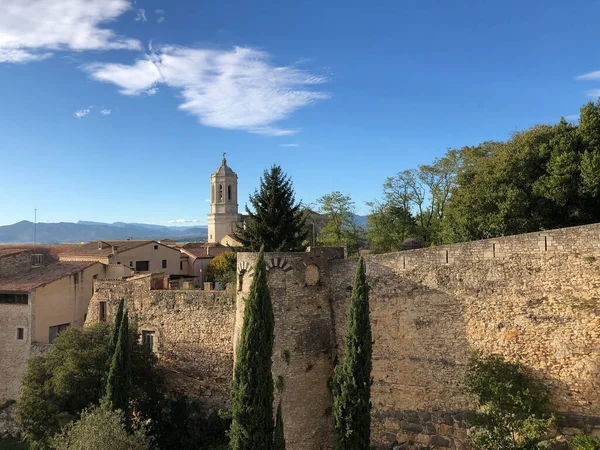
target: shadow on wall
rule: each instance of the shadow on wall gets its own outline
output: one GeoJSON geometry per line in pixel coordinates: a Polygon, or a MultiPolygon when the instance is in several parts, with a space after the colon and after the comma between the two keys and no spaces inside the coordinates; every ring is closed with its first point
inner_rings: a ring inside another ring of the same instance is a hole
{"type": "MultiPolygon", "coordinates": [[[[478,261],[473,264],[433,264],[427,259],[410,269],[405,268],[401,254],[373,256],[367,260],[367,274],[371,289],[371,316],[374,342],[373,367],[373,439],[380,444],[411,441],[426,445],[465,447],[465,421],[476,402],[465,390],[464,385],[469,349],[501,354],[508,359],[524,362],[550,386],[552,407],[566,417],[562,425],[599,424],[600,408],[599,328],[598,287],[592,282],[598,269],[588,259],[575,255],[561,257],[533,258],[529,255],[515,255],[504,261],[478,261]]],[[[332,261],[332,290],[336,332],[339,349],[343,349],[346,306],[350,298],[356,261],[332,261]]]]}

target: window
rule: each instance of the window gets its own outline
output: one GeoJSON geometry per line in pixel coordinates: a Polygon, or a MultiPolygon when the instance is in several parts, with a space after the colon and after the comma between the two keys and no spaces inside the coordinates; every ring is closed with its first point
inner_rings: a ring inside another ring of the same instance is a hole
{"type": "Polygon", "coordinates": [[[155,352],[154,341],[154,331],[142,330],[142,345],[148,349],[153,352],[155,352]]]}
{"type": "Polygon", "coordinates": [[[67,324],[63,324],[49,327],[49,343],[53,343],[57,336],[68,328],[70,324],[66,323],[67,324]]]}
{"type": "Polygon", "coordinates": [[[154,250],[157,250],[158,249],[158,245],[154,245],[154,250]]]}
{"type": "Polygon", "coordinates": [[[162,260],[162,268],[165,269],[167,268],[167,260],[162,260]]]}
{"type": "Polygon", "coordinates": [[[231,192],[231,185],[228,185],[228,200],[231,200],[232,199],[231,192]]]}
{"type": "Polygon", "coordinates": [[[223,186],[221,183],[219,186],[219,202],[222,202],[223,200],[223,186]]]}
{"type": "Polygon", "coordinates": [[[98,278],[98,274],[94,274],[92,278],[92,296],[94,295],[95,291],[95,283],[98,278]]]}
{"type": "Polygon", "coordinates": [[[184,262],[180,261],[180,270],[183,270],[183,263],[184,262]]]}
{"type": "Polygon", "coordinates": [[[0,303],[17,304],[28,304],[28,294],[3,293],[0,293],[0,303]]]}
{"type": "Polygon", "coordinates": [[[24,340],[24,328],[20,327],[18,327],[17,330],[17,340],[24,340]]]}
{"type": "Polygon", "coordinates": [[[99,301],[99,321],[102,322],[106,322],[106,303],[105,301],[101,301],[100,303],[99,301]]]}
{"type": "Polygon", "coordinates": [[[133,267],[133,261],[129,261],[129,266],[132,267],[133,267]]]}
{"type": "Polygon", "coordinates": [[[135,269],[138,273],[139,272],[149,271],[149,261],[136,261],[135,265],[135,269]]]}
{"type": "Polygon", "coordinates": [[[74,275],[73,273],[73,281],[76,287],[79,283],[79,273],[75,273],[74,275]]]}

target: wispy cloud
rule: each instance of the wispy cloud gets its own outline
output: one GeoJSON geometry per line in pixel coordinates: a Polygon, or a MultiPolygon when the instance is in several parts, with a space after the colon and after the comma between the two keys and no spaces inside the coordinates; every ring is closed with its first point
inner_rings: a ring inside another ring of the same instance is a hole
{"type": "Polygon", "coordinates": [[[100,112],[101,115],[106,116],[111,114],[111,110],[109,109],[103,108],[100,112]]]}
{"type": "Polygon", "coordinates": [[[156,21],[158,22],[156,23],[160,23],[159,24],[165,21],[165,17],[163,16],[159,16],[161,17],[158,17],[156,21]]]}
{"type": "Polygon", "coordinates": [[[137,14],[134,20],[137,22],[147,22],[147,19],[145,9],[141,8],[136,11],[137,14]]]}
{"type": "Polygon", "coordinates": [[[157,9],[154,11],[157,16],[158,16],[156,20],[158,24],[164,22],[165,18],[164,16],[165,12],[163,9],[157,9]]]}
{"type": "Polygon", "coordinates": [[[156,94],[159,90],[156,86],[145,91],[145,94],[148,96],[152,96],[156,94]]]}
{"type": "Polygon", "coordinates": [[[75,115],[76,118],[80,119],[84,117],[90,113],[92,107],[90,107],[88,108],[75,111],[74,115],[75,115]]]}
{"type": "Polygon", "coordinates": [[[178,108],[197,117],[200,123],[206,126],[227,129],[242,130],[253,133],[274,136],[292,135],[296,130],[280,128],[273,124],[286,118],[295,111],[329,97],[328,93],[311,89],[328,81],[326,77],[312,74],[293,66],[276,66],[271,63],[269,54],[252,48],[237,47],[228,51],[198,48],[165,46],[158,49],[150,48],[151,52],[132,64],[98,63],[84,67],[95,80],[116,84],[124,95],[147,94],[160,83],[179,90],[184,101],[178,108]]]}
{"type": "Polygon", "coordinates": [[[168,223],[171,224],[179,224],[198,223],[199,221],[199,219],[178,219],[174,220],[169,220],[168,223]]]}
{"type": "Polygon", "coordinates": [[[299,147],[299,144],[293,143],[289,143],[285,144],[280,144],[281,147],[299,147]]]}
{"type": "Polygon", "coordinates": [[[589,97],[597,98],[600,97],[600,89],[590,89],[592,90],[587,90],[586,93],[589,97]]]}
{"type": "Polygon", "coordinates": [[[574,78],[578,81],[599,80],[600,80],[600,71],[593,71],[578,76],[574,78]]]}
{"type": "Polygon", "coordinates": [[[120,49],[141,49],[140,41],[118,35],[110,28],[100,28],[101,24],[115,20],[132,6],[127,0],[0,0],[0,62],[17,63],[24,63],[48,58],[53,52],[68,50],[76,51],[120,49]]]}

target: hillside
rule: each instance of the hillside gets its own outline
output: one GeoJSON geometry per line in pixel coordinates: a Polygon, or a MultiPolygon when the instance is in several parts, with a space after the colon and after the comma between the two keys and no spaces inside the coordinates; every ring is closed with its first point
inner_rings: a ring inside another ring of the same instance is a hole
{"type": "MultiPolygon", "coordinates": [[[[76,223],[67,222],[53,223],[37,223],[37,243],[42,244],[75,243],[103,239],[107,240],[134,239],[163,239],[167,238],[181,240],[205,240],[207,236],[207,226],[201,226],[188,228],[184,227],[172,227],[149,224],[127,223],[117,222],[112,224],[80,221],[76,223]]],[[[34,231],[34,224],[29,221],[23,221],[10,225],[0,226],[0,243],[33,243],[34,231]]]]}

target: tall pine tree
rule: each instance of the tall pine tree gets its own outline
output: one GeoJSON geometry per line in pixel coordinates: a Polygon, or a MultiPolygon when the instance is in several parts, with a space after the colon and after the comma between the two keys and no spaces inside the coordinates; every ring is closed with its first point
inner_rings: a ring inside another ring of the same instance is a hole
{"type": "Polygon", "coordinates": [[[281,399],[278,405],[276,417],[276,421],[274,435],[274,443],[273,450],[286,450],[286,444],[284,434],[284,427],[282,414],[281,399]]]}
{"type": "Polygon", "coordinates": [[[265,171],[259,189],[250,196],[250,202],[255,212],[253,212],[246,206],[248,217],[243,226],[238,226],[234,233],[237,240],[247,249],[251,251],[257,251],[264,245],[265,251],[302,251],[306,249],[305,242],[308,232],[305,223],[305,215],[300,212],[300,203],[296,203],[291,179],[282,171],[281,167],[274,165],[269,171],[265,171]]]}
{"type": "Polygon", "coordinates": [[[361,256],[358,263],[347,319],[345,349],[343,362],[336,367],[333,381],[334,401],[334,423],[337,441],[337,448],[341,450],[368,450],[370,446],[370,391],[372,384],[371,370],[372,366],[372,337],[369,313],[369,288],[366,278],[365,262],[361,256]]]}
{"type": "Polygon", "coordinates": [[[129,404],[130,385],[131,375],[131,348],[129,338],[129,328],[128,313],[125,312],[121,321],[117,343],[111,362],[107,382],[106,399],[114,410],[120,409],[127,415],[129,404]]]}
{"type": "Polygon", "coordinates": [[[273,411],[274,391],[272,372],[272,359],[274,336],[274,318],[270,295],[267,284],[267,275],[263,249],[261,249],[256,263],[254,276],[249,296],[246,302],[243,323],[234,371],[234,377],[232,387],[232,422],[230,432],[230,445],[232,450],[273,450],[273,411]]]}
{"type": "Polygon", "coordinates": [[[110,341],[109,345],[110,351],[110,355],[113,355],[115,349],[118,341],[120,327],[122,320],[124,308],[124,298],[121,298],[116,314],[110,341]]]}

